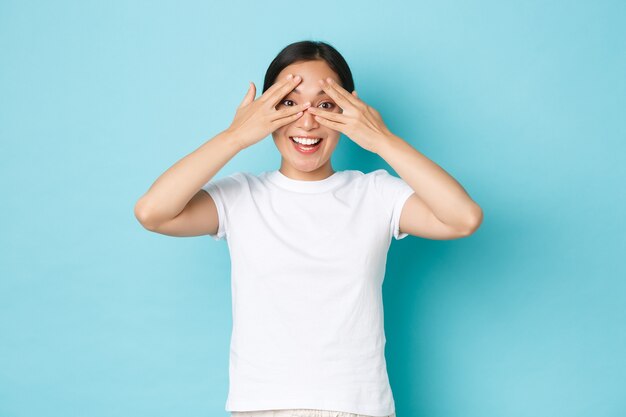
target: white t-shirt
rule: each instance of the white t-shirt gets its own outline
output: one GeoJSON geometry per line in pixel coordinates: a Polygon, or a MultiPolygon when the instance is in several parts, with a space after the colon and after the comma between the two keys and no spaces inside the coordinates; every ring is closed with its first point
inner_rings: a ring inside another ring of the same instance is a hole
{"type": "Polygon", "coordinates": [[[233,325],[230,345],[229,390],[225,410],[234,411],[304,408],[338,411],[375,416],[388,416],[396,411],[386,367],[382,285],[385,273],[387,254],[392,238],[399,239],[406,237],[406,233],[399,234],[399,219],[403,205],[413,191],[405,181],[380,169],[366,174],[357,170],[337,171],[325,180],[311,181],[291,179],[277,170],[264,172],[257,176],[241,172],[210,181],[202,187],[216,202],[220,229],[212,236],[215,240],[226,239],[230,253],[233,325]]]}

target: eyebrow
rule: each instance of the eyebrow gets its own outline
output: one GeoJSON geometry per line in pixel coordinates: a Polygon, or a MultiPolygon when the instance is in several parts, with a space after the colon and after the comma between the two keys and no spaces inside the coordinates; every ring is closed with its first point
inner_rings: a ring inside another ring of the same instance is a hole
{"type": "MultiPolygon", "coordinates": [[[[326,92],[322,90],[321,90],[317,93],[317,97],[318,96],[326,94],[326,92]]],[[[292,89],[292,93],[300,94],[300,92],[296,87],[293,91],[292,89]]]]}

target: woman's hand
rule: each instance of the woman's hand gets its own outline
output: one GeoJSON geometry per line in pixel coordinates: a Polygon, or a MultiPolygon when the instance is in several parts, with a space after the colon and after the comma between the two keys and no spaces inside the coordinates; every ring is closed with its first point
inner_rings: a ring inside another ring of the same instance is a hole
{"type": "Polygon", "coordinates": [[[351,94],[329,77],[325,80],[319,80],[321,87],[337,104],[342,109],[342,113],[337,113],[313,107],[306,110],[315,114],[315,119],[321,124],[344,134],[363,148],[372,152],[377,153],[377,146],[388,137],[392,134],[386,126],[377,110],[368,105],[358,98],[356,91],[351,94]]]}
{"type": "Polygon", "coordinates": [[[255,144],[279,128],[298,119],[302,115],[304,110],[310,106],[309,102],[296,106],[292,106],[279,110],[275,109],[281,100],[301,82],[301,77],[290,75],[272,85],[262,96],[255,100],[256,92],[255,86],[252,82],[246,95],[237,110],[233,122],[226,131],[231,133],[242,149],[255,144]]]}

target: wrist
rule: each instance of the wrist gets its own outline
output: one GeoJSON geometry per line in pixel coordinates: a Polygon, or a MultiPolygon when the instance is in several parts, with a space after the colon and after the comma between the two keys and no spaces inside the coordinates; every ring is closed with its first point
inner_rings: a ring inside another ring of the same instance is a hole
{"type": "Polygon", "coordinates": [[[387,153],[387,150],[399,141],[403,140],[402,139],[390,132],[388,133],[381,134],[376,142],[376,146],[374,151],[377,155],[382,156],[387,153]]]}
{"type": "Polygon", "coordinates": [[[236,131],[230,129],[226,129],[220,133],[219,136],[225,143],[235,151],[238,152],[246,148],[242,141],[240,136],[238,135],[236,131]]]}

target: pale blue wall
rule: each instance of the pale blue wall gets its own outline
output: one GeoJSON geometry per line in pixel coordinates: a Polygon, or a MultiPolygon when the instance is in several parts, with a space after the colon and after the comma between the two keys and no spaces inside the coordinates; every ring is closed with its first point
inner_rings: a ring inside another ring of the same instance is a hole
{"type": "MultiPolygon", "coordinates": [[[[39,2],[3,0],[0,4],[0,207],[0,417],[225,416],[231,310],[227,244],[206,237],[182,239],[148,233],[133,218],[134,202],[165,169],[228,125],[251,80],[261,89],[266,66],[283,46],[303,38],[331,42],[350,62],[359,96],[379,110],[390,128],[458,179],[484,210],[485,221],[476,235],[457,241],[430,241],[413,237],[392,244],[384,290],[388,367],[399,417],[504,417],[623,416],[626,411],[626,295],[625,238],[626,3],[622,1],[546,1],[332,2],[225,2],[75,1],[39,2]]],[[[278,153],[269,138],[237,155],[217,176],[243,170],[254,172],[278,168],[278,153]]],[[[370,171],[388,165],[344,137],[333,158],[334,168],[370,171]]]]}

